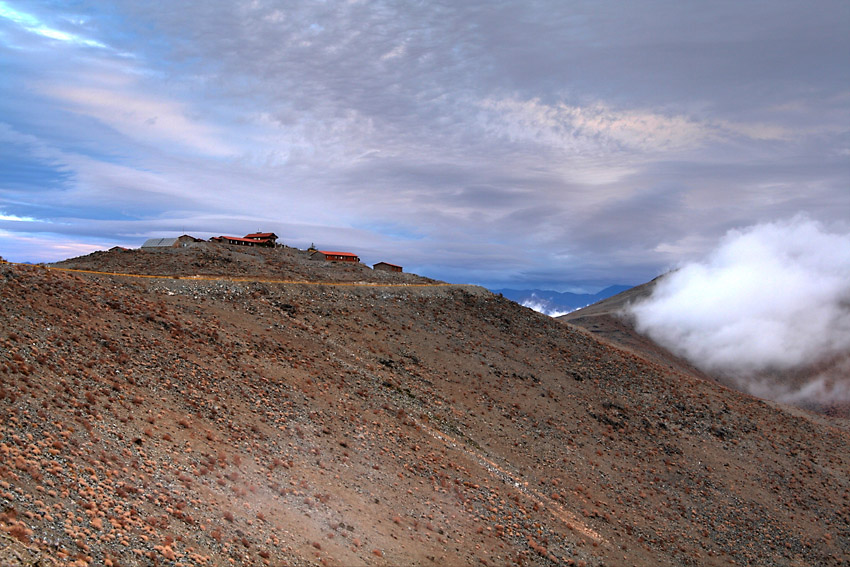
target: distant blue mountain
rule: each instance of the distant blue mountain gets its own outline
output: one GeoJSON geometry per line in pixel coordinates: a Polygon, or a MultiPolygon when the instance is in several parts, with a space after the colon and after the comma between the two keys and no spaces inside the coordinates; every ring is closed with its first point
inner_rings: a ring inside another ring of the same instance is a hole
{"type": "Polygon", "coordinates": [[[529,290],[503,289],[493,289],[492,292],[500,294],[507,298],[520,304],[550,316],[556,316],[565,314],[587,306],[627,290],[634,286],[620,285],[612,285],[595,294],[586,294],[533,289],[529,290]]]}

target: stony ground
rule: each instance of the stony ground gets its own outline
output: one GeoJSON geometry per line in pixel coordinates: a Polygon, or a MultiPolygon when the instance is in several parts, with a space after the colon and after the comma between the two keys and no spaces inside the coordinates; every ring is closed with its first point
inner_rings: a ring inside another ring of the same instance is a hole
{"type": "MultiPolygon", "coordinates": [[[[648,360],[473,286],[349,285],[384,276],[359,266],[304,265],[282,254],[225,261],[208,248],[192,271],[184,266],[191,253],[108,252],[69,262],[66,266],[129,273],[132,266],[168,277],[142,278],[67,272],[27,266],[0,265],[0,526],[12,539],[0,539],[0,561],[66,565],[811,565],[850,565],[850,435],[829,419],[765,403],[689,373],[648,360]],[[184,279],[191,275],[214,276],[217,261],[222,275],[338,282],[344,285],[264,283],[223,279],[184,279]]],[[[404,274],[396,283],[425,283],[404,274]]]]}

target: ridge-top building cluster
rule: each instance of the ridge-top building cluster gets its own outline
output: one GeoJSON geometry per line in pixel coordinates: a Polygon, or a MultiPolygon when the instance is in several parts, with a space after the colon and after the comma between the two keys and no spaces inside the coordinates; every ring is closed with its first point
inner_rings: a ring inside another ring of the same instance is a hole
{"type": "MultiPolygon", "coordinates": [[[[283,245],[277,242],[279,237],[274,232],[254,232],[241,237],[223,235],[210,238],[209,241],[186,234],[172,238],[149,238],[140,248],[145,250],[188,247],[194,244],[207,242],[217,244],[233,246],[244,246],[272,248],[283,245]]],[[[353,252],[339,251],[319,250],[312,247],[307,250],[310,259],[321,261],[359,263],[361,258],[353,252]]],[[[373,265],[372,269],[381,271],[402,272],[404,267],[391,263],[382,261],[373,265]]]]}

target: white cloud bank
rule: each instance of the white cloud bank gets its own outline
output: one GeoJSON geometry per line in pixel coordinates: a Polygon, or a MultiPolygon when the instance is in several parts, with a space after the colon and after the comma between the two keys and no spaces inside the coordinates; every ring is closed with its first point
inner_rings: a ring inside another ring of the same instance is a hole
{"type": "Polygon", "coordinates": [[[526,300],[520,303],[521,305],[543,314],[554,318],[562,316],[570,313],[575,310],[566,310],[560,309],[554,306],[549,302],[544,299],[539,298],[536,294],[532,294],[532,298],[526,300]]]}
{"type": "Polygon", "coordinates": [[[660,280],[650,298],[631,307],[639,331],[707,371],[732,378],[753,394],[783,401],[827,403],[850,400],[850,379],[847,372],[850,355],[850,233],[829,232],[821,224],[802,216],[790,220],[759,225],[727,233],[718,246],[705,260],[686,264],[660,280]]]}

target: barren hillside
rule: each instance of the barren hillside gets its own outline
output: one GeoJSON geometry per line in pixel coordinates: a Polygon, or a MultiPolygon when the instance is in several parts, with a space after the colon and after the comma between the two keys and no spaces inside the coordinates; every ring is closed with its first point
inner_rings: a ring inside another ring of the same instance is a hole
{"type": "MultiPolygon", "coordinates": [[[[349,285],[385,277],[358,266],[307,265],[269,250],[260,263],[223,248],[186,265],[188,252],[108,252],[64,264],[94,270],[161,274],[158,279],[77,273],[28,266],[0,265],[0,412],[0,527],[16,540],[0,538],[0,564],[104,565],[731,565],[840,565],[850,563],[850,434],[802,411],[793,414],[675,368],[660,365],[473,286],[349,285]],[[326,285],[176,278],[172,275],[230,276],[325,281],[326,285]]],[[[425,281],[406,274],[404,283],[425,281]]]]}

